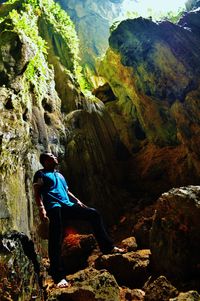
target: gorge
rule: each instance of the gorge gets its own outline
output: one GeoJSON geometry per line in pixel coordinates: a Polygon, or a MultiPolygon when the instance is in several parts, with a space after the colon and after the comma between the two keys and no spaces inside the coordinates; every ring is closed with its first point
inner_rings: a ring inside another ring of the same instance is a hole
{"type": "Polygon", "coordinates": [[[200,144],[200,84],[199,80],[200,66],[200,18],[199,1],[187,1],[187,10],[176,24],[167,20],[156,22],[142,17],[124,20],[109,31],[110,22],[121,13],[120,6],[124,1],[97,1],[9,0],[0,5],[0,197],[0,280],[0,300],[95,300],[115,301],[120,300],[200,300],[200,289],[198,281],[200,273],[199,262],[200,196],[199,192],[200,170],[199,148],[200,144]],[[77,270],[68,276],[73,286],[66,291],[43,288],[48,278],[44,261],[47,250],[46,243],[38,234],[39,218],[32,191],[32,179],[36,170],[40,168],[39,154],[46,149],[59,156],[60,167],[74,193],[90,206],[98,208],[102,213],[114,237],[128,250],[124,255],[89,256],[94,247],[91,237],[77,237],[77,251],[88,263],[87,267],[78,264],[77,270]],[[95,87],[90,91],[82,89],[86,79],[81,73],[81,68],[90,66],[89,76],[95,69],[95,87]],[[105,52],[104,57],[96,62],[96,56],[105,52]],[[81,63],[78,57],[81,48],[81,63]]]}

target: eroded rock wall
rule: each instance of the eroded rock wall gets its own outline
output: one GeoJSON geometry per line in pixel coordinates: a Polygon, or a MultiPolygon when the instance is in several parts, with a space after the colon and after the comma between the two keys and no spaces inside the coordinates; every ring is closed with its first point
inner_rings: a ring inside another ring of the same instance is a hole
{"type": "Polygon", "coordinates": [[[89,0],[85,1],[77,0],[72,0],[68,1],[64,0],[57,0],[57,2],[61,4],[62,8],[68,12],[72,19],[76,27],[77,33],[80,40],[80,55],[82,63],[85,67],[86,72],[89,76],[93,75],[88,71],[92,70],[92,71],[96,70],[96,58],[104,54],[108,46],[108,40],[110,32],[109,29],[115,19],[121,17],[125,14],[123,4],[126,0],[115,1],[107,0],[97,0],[93,1],[89,0]]]}
{"type": "Polygon", "coordinates": [[[37,33],[37,18],[34,14],[33,9],[29,7],[20,12],[14,9],[0,25],[0,71],[1,85],[0,89],[1,111],[1,128],[0,126],[1,137],[1,233],[13,229],[29,234],[30,230],[33,226],[32,181],[33,172],[39,167],[38,161],[38,152],[50,148],[57,151],[62,148],[60,140],[64,133],[61,114],[59,109],[61,105],[60,100],[55,89],[53,69],[47,64],[45,56],[44,43],[37,33]],[[54,123],[49,122],[49,114],[54,118],[54,123]],[[33,37],[30,31],[31,25],[34,32],[33,37]]]}
{"type": "Polygon", "coordinates": [[[200,144],[199,135],[200,130],[199,119],[199,95],[200,90],[199,81],[200,64],[199,57],[199,34],[198,30],[199,10],[185,15],[178,25],[167,22],[154,23],[149,19],[141,18],[123,21],[112,33],[109,40],[110,46],[100,68],[100,74],[106,78],[116,98],[108,101],[106,105],[120,134],[121,139],[128,148],[132,157],[130,161],[127,180],[132,191],[147,194],[152,193],[157,195],[173,186],[178,186],[182,184],[195,184],[199,182],[200,161],[198,148],[200,144]]]}
{"type": "MultiPolygon", "coordinates": [[[[117,166],[116,162],[117,158],[116,152],[117,146],[120,142],[115,128],[111,119],[107,113],[102,102],[94,97],[85,97],[81,91],[78,80],[79,72],[77,36],[73,25],[66,13],[62,11],[53,1],[41,1],[33,3],[27,0],[1,5],[0,40],[0,118],[1,181],[0,224],[2,233],[12,230],[22,231],[29,236],[37,223],[35,219],[35,206],[32,189],[32,180],[34,172],[41,167],[37,159],[41,151],[50,150],[60,157],[60,168],[71,184],[70,188],[77,193],[80,198],[84,197],[84,201],[90,205],[97,206],[108,217],[113,210],[122,198],[122,193],[116,189],[120,180],[121,174],[116,172],[117,166]],[[97,188],[101,182],[101,188],[97,188]],[[10,12],[9,8],[15,9],[10,12]]],[[[117,208],[110,223],[119,213],[117,208]]]]}

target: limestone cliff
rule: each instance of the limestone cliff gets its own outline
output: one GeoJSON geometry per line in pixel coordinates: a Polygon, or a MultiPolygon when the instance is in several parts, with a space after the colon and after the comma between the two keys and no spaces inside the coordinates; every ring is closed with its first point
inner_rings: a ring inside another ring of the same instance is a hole
{"type": "Polygon", "coordinates": [[[123,3],[126,0],[114,0],[116,1],[108,0],[97,0],[93,1],[89,0],[85,1],[77,0],[72,0],[68,1],[64,0],[56,0],[61,4],[62,8],[68,12],[76,26],[77,33],[79,37],[80,41],[80,56],[82,60],[82,64],[87,68],[94,70],[96,69],[96,58],[104,54],[108,46],[109,29],[114,19],[119,17],[123,15],[123,3]]]}
{"type": "Polygon", "coordinates": [[[116,169],[116,148],[118,137],[114,126],[101,101],[87,98],[82,94],[78,81],[79,72],[77,36],[72,23],[67,14],[57,5],[52,1],[25,1],[9,1],[0,7],[0,108],[1,112],[0,131],[1,170],[0,174],[1,180],[0,222],[1,234],[12,229],[29,234],[33,229],[33,215],[32,178],[35,171],[40,168],[38,161],[39,152],[45,150],[51,150],[66,160],[61,166],[62,171],[70,178],[71,189],[81,197],[85,196],[85,201],[91,204],[96,204],[104,213],[112,209],[112,202],[118,202],[121,193],[116,194],[115,186],[118,180],[116,169]],[[98,183],[103,184],[98,189],[98,183]]]}
{"type": "Polygon", "coordinates": [[[200,163],[199,159],[200,131],[200,115],[199,102],[200,88],[199,84],[200,62],[198,53],[200,49],[199,30],[200,11],[196,11],[186,14],[178,24],[173,24],[169,22],[163,22],[155,23],[150,20],[141,18],[123,21],[112,33],[109,40],[110,47],[100,67],[100,74],[106,78],[115,96],[105,103],[110,113],[124,143],[129,149],[131,156],[127,173],[130,189],[135,192],[152,193],[159,193],[173,186],[177,186],[181,184],[194,184],[199,182],[200,163]]]}

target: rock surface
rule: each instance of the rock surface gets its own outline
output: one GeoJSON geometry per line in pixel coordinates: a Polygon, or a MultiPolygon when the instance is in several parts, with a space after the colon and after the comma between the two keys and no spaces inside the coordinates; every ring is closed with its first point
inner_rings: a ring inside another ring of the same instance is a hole
{"type": "Polygon", "coordinates": [[[71,274],[83,269],[87,267],[88,263],[87,264],[88,257],[89,257],[96,246],[96,242],[93,235],[92,234],[88,235],[72,234],[70,234],[64,239],[62,251],[63,262],[65,267],[66,273],[67,274],[71,274]]]}
{"type": "MultiPolygon", "coordinates": [[[[1,181],[0,188],[1,201],[0,206],[0,224],[2,233],[14,229],[28,234],[35,231],[34,219],[37,212],[34,208],[32,188],[32,180],[34,172],[41,167],[38,161],[39,153],[45,150],[50,150],[59,156],[62,172],[70,179],[71,189],[88,204],[101,207],[102,213],[106,212],[108,221],[109,210],[113,211],[112,202],[117,203],[122,199],[123,192],[117,191],[116,186],[122,176],[120,171],[117,176],[116,151],[119,139],[118,135],[110,117],[105,110],[101,101],[83,96],[78,81],[77,38],[74,28],[67,14],[60,11],[53,1],[36,2],[30,6],[26,1],[16,2],[11,5],[6,3],[0,7],[0,17],[2,16],[0,24],[0,98],[1,102],[0,141],[1,158],[0,162],[1,170],[0,177],[1,181]],[[13,9],[9,15],[9,9],[13,9]],[[110,174],[110,170],[115,175],[110,174]]],[[[115,210],[114,220],[120,213],[115,210]]]]}
{"type": "Polygon", "coordinates": [[[168,276],[172,279],[185,281],[189,279],[196,278],[196,279],[200,276],[199,263],[199,252],[200,240],[199,236],[200,226],[200,186],[189,186],[170,190],[168,193],[164,193],[158,200],[151,232],[150,242],[150,246],[152,254],[152,259],[154,268],[157,272],[168,276]]]}
{"type": "Polygon", "coordinates": [[[116,279],[120,286],[124,285],[133,288],[141,288],[147,279],[148,279],[149,273],[148,269],[150,260],[150,250],[139,250],[135,252],[129,252],[124,254],[120,254],[104,255],[96,260],[95,267],[99,269],[105,269],[115,276],[116,279]]]}
{"type": "Polygon", "coordinates": [[[120,290],[118,285],[114,277],[106,271],[102,270],[101,272],[91,268],[88,268],[77,273],[71,276],[68,276],[68,280],[73,286],[66,289],[57,289],[50,292],[47,298],[48,301],[59,300],[84,301],[82,300],[93,301],[120,301],[120,290]]]}
{"type": "Polygon", "coordinates": [[[151,283],[149,283],[145,289],[145,296],[144,300],[147,301],[168,301],[169,299],[178,295],[178,291],[177,290],[164,276],[161,276],[159,277],[151,283]]]}
{"type": "Polygon", "coordinates": [[[199,50],[199,22],[200,11],[186,13],[178,25],[166,21],[155,23],[148,19],[139,18],[122,21],[111,35],[109,41],[110,46],[99,70],[100,74],[104,76],[115,96],[112,101],[106,103],[107,108],[120,135],[121,140],[128,149],[131,157],[127,157],[127,185],[131,191],[140,196],[150,194],[156,196],[172,187],[190,184],[197,184],[199,180],[200,168],[198,147],[200,143],[199,139],[200,135],[199,117],[200,113],[199,102],[200,88],[199,84],[200,62],[198,54],[199,50]]]}
{"type": "Polygon", "coordinates": [[[96,69],[95,62],[96,58],[104,54],[108,46],[109,28],[115,18],[121,16],[123,13],[123,4],[124,0],[117,1],[103,0],[97,0],[93,1],[89,0],[85,1],[77,0],[72,0],[68,1],[64,0],[56,0],[61,4],[62,8],[68,12],[76,26],[76,28],[80,41],[80,53],[82,60],[82,64],[92,69],[96,69]]]}
{"type": "Polygon", "coordinates": [[[199,296],[198,292],[194,291],[188,291],[190,292],[181,293],[175,298],[170,298],[169,301],[196,301],[200,300],[200,294],[199,296]]]}
{"type": "Polygon", "coordinates": [[[5,236],[1,236],[0,241],[0,277],[1,281],[0,286],[0,300],[4,300],[8,301],[15,300],[28,300],[37,299],[38,301],[43,300],[43,296],[42,283],[41,284],[39,265],[37,261],[37,257],[34,248],[33,242],[25,235],[22,233],[14,232],[5,236]]]}

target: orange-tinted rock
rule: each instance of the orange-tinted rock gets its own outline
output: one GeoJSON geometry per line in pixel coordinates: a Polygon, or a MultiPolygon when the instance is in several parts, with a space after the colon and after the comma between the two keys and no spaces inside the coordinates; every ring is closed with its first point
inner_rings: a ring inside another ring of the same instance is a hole
{"type": "Polygon", "coordinates": [[[137,243],[135,237],[129,237],[121,241],[123,247],[129,252],[132,251],[136,251],[137,247],[137,243]]]}
{"type": "Polygon", "coordinates": [[[91,234],[89,235],[71,234],[64,239],[63,245],[62,252],[63,261],[65,266],[66,272],[68,274],[74,273],[86,267],[87,265],[87,260],[89,256],[95,247],[96,246],[96,242],[93,235],[91,234]]]}

